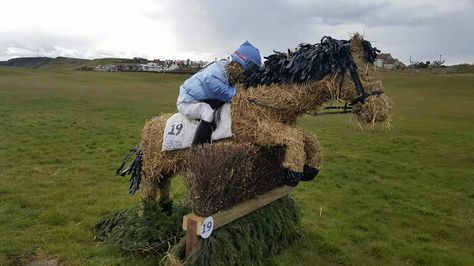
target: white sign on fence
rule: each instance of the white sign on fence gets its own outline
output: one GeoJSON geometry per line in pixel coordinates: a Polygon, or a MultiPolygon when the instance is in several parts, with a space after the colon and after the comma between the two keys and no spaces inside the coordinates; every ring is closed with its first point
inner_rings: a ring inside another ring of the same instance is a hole
{"type": "Polygon", "coordinates": [[[201,228],[201,232],[200,234],[203,239],[205,239],[209,237],[212,233],[214,225],[214,221],[212,217],[207,217],[203,222],[201,228]]]}

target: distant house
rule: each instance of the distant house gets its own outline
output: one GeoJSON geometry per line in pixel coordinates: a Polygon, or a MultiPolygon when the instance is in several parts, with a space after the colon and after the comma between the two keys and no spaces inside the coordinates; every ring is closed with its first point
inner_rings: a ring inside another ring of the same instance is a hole
{"type": "Polygon", "coordinates": [[[197,62],[191,61],[189,65],[188,63],[188,66],[189,68],[198,69],[202,68],[203,64],[201,62],[197,62]]]}
{"type": "Polygon", "coordinates": [[[118,71],[117,66],[113,65],[99,65],[94,69],[97,71],[113,72],[117,72],[118,71]]]}
{"type": "Polygon", "coordinates": [[[378,54],[374,64],[378,67],[388,69],[402,69],[406,67],[406,65],[402,62],[397,59],[393,58],[391,54],[389,53],[380,53],[382,54],[378,54]]]}
{"type": "Polygon", "coordinates": [[[176,63],[178,62],[173,61],[175,62],[173,62],[169,65],[168,66],[166,70],[169,71],[178,70],[179,68],[178,64],[176,63]]]}
{"type": "Polygon", "coordinates": [[[190,73],[194,73],[201,69],[206,62],[202,61],[197,61],[197,62],[189,60],[163,60],[155,59],[151,61],[144,62],[144,59],[138,58],[132,59],[126,59],[122,62],[128,63],[126,64],[122,63],[117,65],[99,65],[95,67],[95,71],[116,72],[141,72],[139,71],[148,72],[169,72],[190,73]]]}
{"type": "Polygon", "coordinates": [[[146,64],[140,64],[140,69],[141,71],[154,72],[159,72],[163,71],[163,67],[157,63],[153,62],[150,62],[146,64]]]}

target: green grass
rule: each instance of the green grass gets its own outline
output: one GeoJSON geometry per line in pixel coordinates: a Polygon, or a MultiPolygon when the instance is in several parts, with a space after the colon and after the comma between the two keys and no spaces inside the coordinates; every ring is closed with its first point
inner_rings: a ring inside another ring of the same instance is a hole
{"type": "MultiPolygon", "coordinates": [[[[35,66],[25,67],[23,68],[29,69],[33,69],[33,68],[37,69],[46,70],[74,70],[78,69],[83,66],[95,68],[96,66],[101,65],[114,64],[112,65],[122,64],[126,63],[127,59],[117,58],[108,58],[90,59],[86,59],[63,57],[51,58],[40,63],[37,62],[35,66]]],[[[11,59],[14,61],[17,59],[11,59]]],[[[29,63],[32,64],[31,60],[29,63]]]]}
{"type": "MultiPolygon", "coordinates": [[[[394,115],[391,130],[360,130],[348,116],[304,117],[299,123],[307,130],[317,135],[323,145],[324,161],[323,170],[316,181],[299,185],[294,193],[302,209],[304,237],[298,244],[267,262],[274,265],[321,265],[342,264],[365,265],[472,265],[474,261],[474,145],[474,74],[442,75],[388,72],[384,76],[385,91],[393,100],[394,115]]],[[[146,119],[160,113],[174,111],[178,86],[187,76],[140,73],[109,73],[37,70],[0,67],[0,264],[14,263],[16,258],[27,258],[38,252],[56,258],[68,265],[110,265],[153,264],[153,260],[139,259],[123,255],[117,250],[94,241],[90,229],[102,215],[136,205],[140,197],[127,195],[129,181],[113,174],[127,149],[139,142],[141,129],[146,119]]],[[[175,182],[172,189],[175,197],[183,196],[184,188],[181,182],[175,182]]]]}
{"type": "Polygon", "coordinates": [[[40,67],[40,69],[46,69],[51,70],[49,69],[60,70],[75,70],[83,66],[93,67],[93,68],[99,65],[103,65],[112,64],[114,65],[119,64],[123,64],[124,59],[114,58],[104,58],[89,60],[85,59],[71,58],[60,57],[62,58],[56,58],[47,64],[40,67]]]}

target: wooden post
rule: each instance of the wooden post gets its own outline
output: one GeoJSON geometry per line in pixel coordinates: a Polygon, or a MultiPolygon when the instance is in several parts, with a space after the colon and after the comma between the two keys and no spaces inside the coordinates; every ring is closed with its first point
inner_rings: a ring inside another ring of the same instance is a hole
{"type": "Polygon", "coordinates": [[[197,237],[197,231],[198,233],[197,225],[197,221],[193,219],[187,219],[187,225],[186,240],[185,253],[185,257],[186,259],[190,257],[194,251],[196,245],[198,240],[197,237]]]}

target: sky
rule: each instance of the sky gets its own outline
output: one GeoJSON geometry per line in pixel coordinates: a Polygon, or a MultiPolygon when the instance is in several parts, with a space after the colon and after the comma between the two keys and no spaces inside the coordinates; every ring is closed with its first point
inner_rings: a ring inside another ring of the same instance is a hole
{"type": "Polygon", "coordinates": [[[41,0],[2,0],[0,12],[0,61],[16,57],[33,56],[92,58],[115,57],[142,57],[150,59],[185,59],[210,61],[216,58],[225,58],[247,39],[259,48],[263,56],[271,54],[273,50],[282,51],[295,47],[300,43],[318,43],[323,36],[328,35],[338,39],[349,39],[353,33],[360,32],[375,46],[384,52],[388,52],[405,63],[409,63],[410,57],[415,61],[439,60],[440,54],[447,65],[461,63],[474,63],[474,0],[360,0],[356,1],[340,0],[267,0],[214,1],[208,0],[80,0],[41,0]]]}

